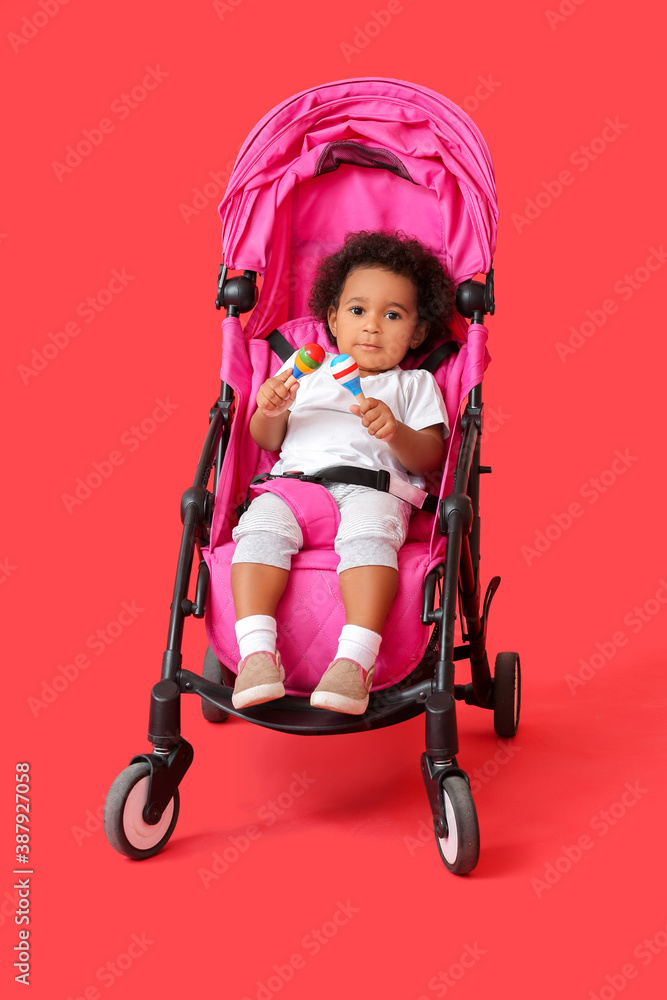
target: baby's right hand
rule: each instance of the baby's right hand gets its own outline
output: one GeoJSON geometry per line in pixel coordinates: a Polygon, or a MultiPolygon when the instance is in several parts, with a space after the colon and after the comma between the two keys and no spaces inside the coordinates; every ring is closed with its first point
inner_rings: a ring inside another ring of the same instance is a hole
{"type": "Polygon", "coordinates": [[[286,370],[278,376],[270,377],[260,386],[256,399],[258,409],[269,418],[282,414],[289,406],[295,397],[300,382],[294,379],[290,371],[286,370]],[[284,383],[293,380],[289,386],[284,383]]]}

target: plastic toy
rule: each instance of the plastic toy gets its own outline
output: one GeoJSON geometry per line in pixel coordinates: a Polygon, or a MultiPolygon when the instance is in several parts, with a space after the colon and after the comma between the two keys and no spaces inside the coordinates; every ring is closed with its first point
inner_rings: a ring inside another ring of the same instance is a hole
{"type": "Polygon", "coordinates": [[[331,363],[331,373],[338,383],[350,391],[359,402],[365,398],[361,389],[359,372],[357,364],[351,356],[346,354],[342,354],[335,357],[331,363]]]}
{"type": "Polygon", "coordinates": [[[324,360],[325,353],[322,347],[315,343],[305,344],[298,352],[294,364],[291,377],[285,381],[285,386],[288,388],[303,377],[305,375],[310,374],[320,368],[324,360]]]}

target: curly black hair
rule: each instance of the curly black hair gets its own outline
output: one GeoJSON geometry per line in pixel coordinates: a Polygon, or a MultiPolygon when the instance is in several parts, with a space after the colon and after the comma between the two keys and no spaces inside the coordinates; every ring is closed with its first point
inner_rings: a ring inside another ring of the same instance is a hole
{"type": "Polygon", "coordinates": [[[421,352],[429,348],[440,339],[447,339],[448,327],[454,312],[456,288],[437,258],[424,244],[400,231],[390,232],[347,232],[342,247],[336,252],[322,259],[319,264],[308,305],[312,316],[323,322],[332,344],[337,343],[328,326],[328,311],[331,306],[337,309],[346,279],[355,269],[378,267],[409,278],[415,286],[417,294],[418,322],[426,321],[430,324],[427,337],[417,350],[421,352]]]}

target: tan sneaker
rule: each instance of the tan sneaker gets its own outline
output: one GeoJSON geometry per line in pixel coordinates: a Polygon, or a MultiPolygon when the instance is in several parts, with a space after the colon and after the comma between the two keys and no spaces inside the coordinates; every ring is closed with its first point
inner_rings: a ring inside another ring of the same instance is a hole
{"type": "Polygon", "coordinates": [[[245,660],[239,663],[237,676],[232,697],[232,703],[235,708],[239,709],[264,703],[285,696],[285,690],[283,682],[285,678],[285,672],[278,653],[274,655],[267,652],[258,652],[249,655],[245,660]]]}
{"type": "Polygon", "coordinates": [[[310,702],[311,706],[354,715],[362,715],[368,707],[370,689],[375,666],[371,667],[369,671],[365,671],[356,661],[341,658],[332,662],[311,695],[310,702]]]}

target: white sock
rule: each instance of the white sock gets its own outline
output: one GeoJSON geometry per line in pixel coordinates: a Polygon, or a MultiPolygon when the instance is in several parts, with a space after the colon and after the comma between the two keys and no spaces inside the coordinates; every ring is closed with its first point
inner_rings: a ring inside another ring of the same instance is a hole
{"type": "Polygon", "coordinates": [[[276,653],[277,626],[274,617],[263,615],[256,615],[246,617],[237,621],[235,627],[236,635],[240,653],[241,662],[253,653],[264,651],[272,654],[276,653]]]}
{"type": "Polygon", "coordinates": [[[335,658],[344,658],[352,660],[360,664],[365,671],[369,670],[374,664],[378,654],[382,638],[379,634],[360,626],[352,625],[345,625],[342,629],[335,658]]]}

